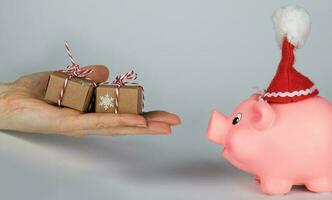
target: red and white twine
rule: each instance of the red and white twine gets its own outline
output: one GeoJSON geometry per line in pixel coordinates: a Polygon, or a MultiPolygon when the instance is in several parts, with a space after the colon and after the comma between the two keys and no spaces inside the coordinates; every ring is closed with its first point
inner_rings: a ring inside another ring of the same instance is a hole
{"type": "Polygon", "coordinates": [[[92,69],[81,69],[79,65],[75,63],[74,59],[72,55],[68,44],[66,40],[65,44],[65,48],[70,61],[70,65],[67,66],[65,70],[58,70],[67,74],[68,76],[65,80],[62,88],[57,102],[58,106],[61,106],[64,96],[65,91],[67,87],[69,80],[75,77],[82,78],[86,79],[92,82],[94,85],[95,86],[97,85],[93,80],[87,77],[87,75],[94,72],[92,69]]]}

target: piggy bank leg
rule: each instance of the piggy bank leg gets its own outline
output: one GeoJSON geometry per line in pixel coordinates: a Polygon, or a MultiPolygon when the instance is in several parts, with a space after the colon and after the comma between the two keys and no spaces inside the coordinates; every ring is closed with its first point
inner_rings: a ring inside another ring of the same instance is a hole
{"type": "Polygon", "coordinates": [[[282,180],[270,178],[267,178],[261,177],[260,181],[261,187],[262,192],[272,195],[280,195],[288,193],[291,190],[292,186],[292,182],[291,182],[287,180],[282,180]]]}
{"type": "Polygon", "coordinates": [[[316,179],[309,182],[304,185],[308,188],[307,189],[313,192],[331,192],[332,190],[332,178],[324,177],[325,178],[316,179]]]}

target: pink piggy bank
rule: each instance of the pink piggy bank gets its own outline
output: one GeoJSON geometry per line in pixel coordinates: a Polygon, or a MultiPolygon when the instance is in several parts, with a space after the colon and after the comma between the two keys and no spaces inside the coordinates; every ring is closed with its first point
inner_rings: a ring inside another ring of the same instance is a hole
{"type": "Polygon", "coordinates": [[[235,111],[229,116],[225,116],[222,112],[214,111],[211,118],[208,129],[208,139],[224,146],[223,157],[236,167],[240,169],[255,175],[260,181],[261,190],[265,193],[270,194],[283,194],[288,193],[291,189],[292,185],[305,185],[307,189],[313,192],[323,192],[332,191],[332,104],[322,97],[317,96],[293,103],[281,104],[269,103],[260,98],[259,95],[252,95],[250,98],[241,103],[235,111]]]}
{"type": "Polygon", "coordinates": [[[295,57],[294,50],[302,47],[310,31],[310,16],[304,8],[297,6],[286,6],[276,10],[273,17],[278,43],[282,50],[281,60],[276,73],[269,86],[261,95],[255,94],[240,104],[230,117],[216,111],[212,114],[208,130],[208,139],[224,146],[223,156],[235,166],[254,175],[259,179],[262,192],[269,194],[283,194],[288,193],[293,185],[304,185],[312,192],[325,192],[332,191],[332,104],[324,98],[318,96],[319,92],[312,81],[294,68],[295,57]]]}

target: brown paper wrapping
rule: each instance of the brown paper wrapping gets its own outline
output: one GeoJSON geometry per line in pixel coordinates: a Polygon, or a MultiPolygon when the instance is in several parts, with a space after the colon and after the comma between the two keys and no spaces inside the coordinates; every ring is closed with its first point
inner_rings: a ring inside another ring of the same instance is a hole
{"type": "MultiPolygon", "coordinates": [[[[141,114],[143,111],[143,100],[142,98],[143,94],[142,87],[138,86],[129,85],[123,86],[119,88],[119,113],[137,114],[141,114]]],[[[115,107],[116,89],[116,85],[104,85],[97,87],[96,91],[95,108],[95,112],[100,113],[115,113],[115,107]]]]}
{"type": "MultiPolygon", "coordinates": [[[[61,104],[63,106],[75,109],[84,112],[88,110],[91,99],[93,97],[94,87],[92,82],[83,78],[76,78],[76,77],[69,80],[66,88],[64,94],[63,100],[61,104]]],[[[60,96],[60,93],[63,87],[65,80],[68,76],[66,73],[56,71],[50,74],[48,85],[45,96],[45,100],[51,103],[56,104],[60,96]]]]}

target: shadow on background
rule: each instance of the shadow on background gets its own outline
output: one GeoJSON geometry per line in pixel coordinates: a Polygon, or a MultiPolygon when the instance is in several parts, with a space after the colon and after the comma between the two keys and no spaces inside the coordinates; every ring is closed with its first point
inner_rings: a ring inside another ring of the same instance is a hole
{"type": "MultiPolygon", "coordinates": [[[[231,179],[243,177],[243,173],[230,166],[227,162],[223,162],[222,159],[214,155],[215,159],[211,159],[202,157],[196,157],[188,152],[178,152],[162,145],[157,144],[147,140],[143,137],[139,138],[131,139],[131,136],[119,138],[105,137],[79,137],[79,138],[56,135],[28,134],[11,132],[7,132],[8,135],[45,150],[63,152],[56,155],[66,154],[67,159],[77,159],[84,160],[102,168],[106,171],[116,166],[126,175],[142,180],[155,179],[159,179],[165,177],[169,179],[178,179],[217,180],[221,178],[231,179]]],[[[30,158],[39,155],[29,155],[30,158]]]]}
{"type": "MultiPolygon", "coordinates": [[[[24,153],[24,164],[29,163],[34,167],[40,167],[41,165],[48,170],[59,170],[59,166],[52,169],[53,164],[61,161],[61,171],[85,172],[97,174],[100,173],[102,177],[109,178],[114,177],[114,173],[118,176],[124,177],[134,183],[139,183],[152,184],[156,182],[171,183],[189,183],[199,185],[203,185],[206,183],[219,185],[223,181],[227,185],[239,187],[243,191],[260,194],[259,185],[252,176],[238,170],[222,159],[215,156],[210,158],[192,155],[190,151],[184,152],[179,152],[168,145],[161,145],[150,141],[145,137],[138,137],[134,139],[131,137],[114,138],[110,137],[85,137],[77,138],[55,135],[24,134],[11,132],[7,132],[6,135],[20,141],[17,145],[23,145],[16,151],[12,151],[13,156],[24,153]],[[31,149],[32,153],[28,153],[31,149]]],[[[295,186],[289,196],[292,199],[296,199],[294,195],[299,193],[306,194],[310,193],[302,186],[295,186]]],[[[15,148],[14,144],[9,144],[11,148],[15,148]]]]}

